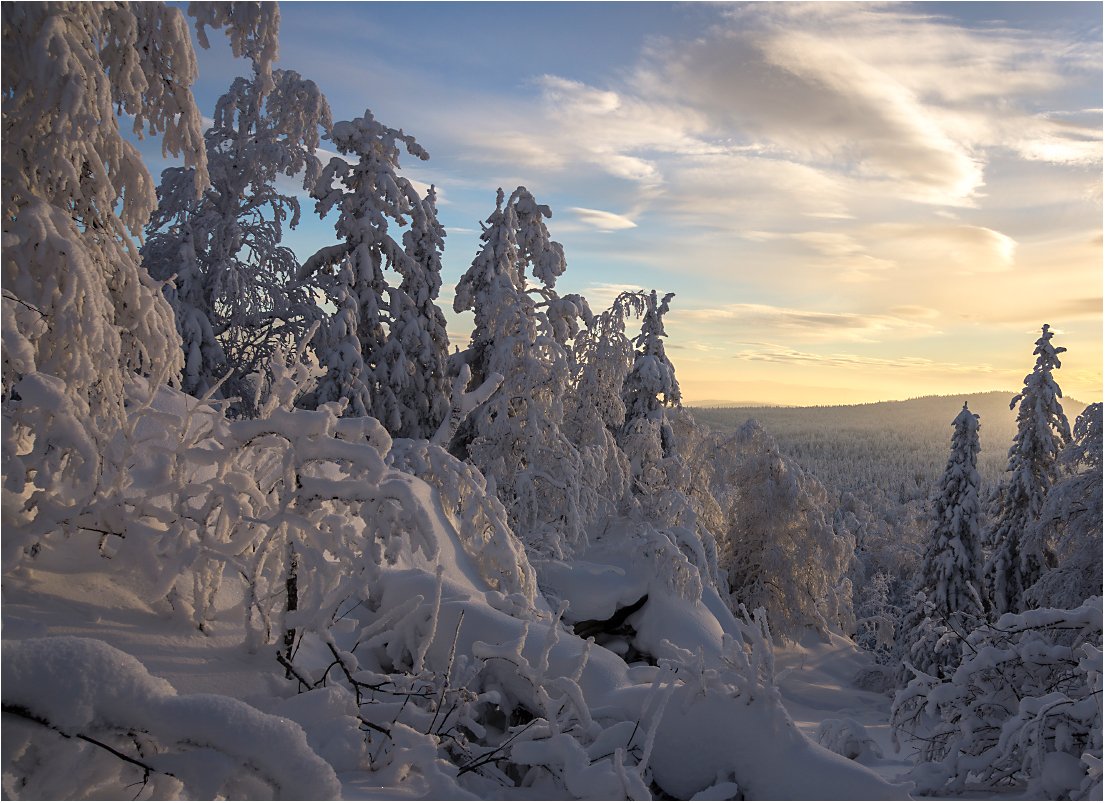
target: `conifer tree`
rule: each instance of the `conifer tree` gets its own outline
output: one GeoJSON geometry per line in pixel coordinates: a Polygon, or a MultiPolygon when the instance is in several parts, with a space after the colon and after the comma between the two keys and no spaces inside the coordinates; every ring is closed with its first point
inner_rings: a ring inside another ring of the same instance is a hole
{"type": "Polygon", "coordinates": [[[965,404],[952,423],[954,428],[949,458],[933,501],[932,524],[914,597],[917,606],[906,617],[900,635],[901,653],[913,667],[940,677],[954,670],[960,660],[962,638],[978,624],[984,609],[980,592],[982,555],[979,490],[980,482],[977,466],[977,456],[980,450],[978,417],[965,404]]]}
{"type": "Polygon", "coordinates": [[[663,340],[667,336],[662,320],[675,293],[668,293],[658,302],[656,290],[641,295],[642,325],[640,334],[634,339],[635,353],[632,367],[623,385],[622,398],[626,408],[625,419],[617,439],[632,464],[634,479],[640,491],[647,492],[652,483],[647,477],[659,462],[675,453],[674,435],[665,415],[665,408],[681,406],[681,396],[673,365],[667,357],[663,340]]]}
{"type": "MultiPolygon", "coordinates": [[[[321,249],[303,265],[302,276],[343,263],[350,267],[325,282],[333,299],[351,294],[357,305],[356,331],[365,373],[351,392],[367,393],[367,398],[350,407],[350,415],[362,403],[394,435],[425,437],[434,431],[448,411],[447,384],[443,368],[447,344],[442,317],[434,302],[440,283],[440,254],[444,232],[437,220],[433,192],[423,201],[407,178],[398,175],[401,151],[423,160],[430,157],[411,135],[381,124],[367,109],[363,117],[334,124],[331,137],[339,153],[358,159],[354,164],[335,156],[323,170],[312,192],[319,215],[336,208],[341,212],[334,226],[342,242],[321,249]],[[398,287],[389,285],[383,270],[395,270],[403,279],[398,287]],[[410,221],[410,229],[403,236],[405,249],[393,235],[410,221]]],[[[347,358],[326,352],[327,343],[343,340],[320,330],[317,341],[320,362],[331,371],[324,383],[337,388],[347,358]]]]}
{"type": "Polygon", "coordinates": [[[396,437],[429,438],[448,414],[451,389],[448,372],[449,343],[445,317],[436,302],[441,288],[441,260],[446,232],[436,215],[436,190],[432,185],[423,201],[424,214],[414,216],[411,228],[403,234],[404,249],[409,259],[396,266],[403,278],[398,288],[389,288],[389,330],[382,357],[384,368],[380,373],[380,384],[394,394],[400,417],[400,427],[391,433],[396,437]]]}
{"type": "Polygon", "coordinates": [[[553,286],[566,267],[561,245],[551,240],[543,219],[552,216],[548,206],[539,205],[526,188],[518,187],[507,199],[501,189],[481,236],[483,246],[457,286],[453,308],[458,312],[471,309],[476,320],[470,346],[462,357],[471,368],[473,388],[495,373],[506,377],[500,390],[471,416],[452,443],[454,452],[467,457],[495,482],[499,497],[510,514],[512,526],[532,550],[557,557],[565,557],[583,536],[580,496],[581,456],[560,429],[571,363],[565,340],[574,333],[571,317],[589,315],[581,299],[559,298],[553,286]]]}
{"type": "Polygon", "coordinates": [[[1033,536],[1056,555],[1058,565],[1045,573],[1026,593],[1026,601],[1033,607],[1077,608],[1090,597],[1100,595],[1102,588],[1103,437],[1102,403],[1088,405],[1076,421],[1071,442],[1061,452],[1058,461],[1063,474],[1049,492],[1033,536]]]}
{"type": "Polygon", "coordinates": [[[339,271],[332,296],[337,310],[324,324],[313,340],[317,353],[326,356],[326,371],[315,390],[300,402],[311,409],[325,403],[346,399],[345,411],[348,415],[358,417],[370,415],[372,394],[368,384],[371,380],[362,357],[360,340],[357,335],[358,315],[357,300],[352,289],[353,283],[352,272],[348,264],[343,264],[339,271]]]}
{"type": "Polygon", "coordinates": [[[986,565],[985,578],[994,614],[1024,610],[1024,593],[1046,570],[1055,566],[1055,557],[1044,540],[1038,537],[1036,525],[1048,493],[1057,478],[1057,458],[1061,449],[1070,439],[1070,427],[1060,402],[1062,393],[1052,374],[1061,367],[1059,355],[1067,349],[1051,345],[1053,335],[1048,324],[1044,324],[1034,352],[1037,359],[1032,373],[1025,377],[1023,390],[1011,400],[1010,410],[1019,404],[1017,419],[1018,429],[1010,449],[1006,479],[998,492],[990,541],[994,551],[986,565]]]}

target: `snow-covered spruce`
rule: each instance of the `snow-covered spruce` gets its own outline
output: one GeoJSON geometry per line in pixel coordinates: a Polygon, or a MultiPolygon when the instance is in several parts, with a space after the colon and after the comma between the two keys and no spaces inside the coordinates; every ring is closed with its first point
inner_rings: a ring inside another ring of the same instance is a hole
{"type": "Polygon", "coordinates": [[[348,313],[341,324],[342,336],[323,330],[316,344],[320,360],[329,372],[320,385],[313,404],[348,398],[350,414],[372,413],[393,435],[427,437],[436,430],[448,408],[448,379],[443,369],[448,347],[443,318],[435,303],[440,284],[440,253],[445,232],[437,221],[434,192],[421,199],[408,179],[398,174],[401,151],[423,160],[429,156],[413,137],[379,123],[367,109],[363,117],[334,124],[331,137],[338,152],[356,160],[355,164],[335,156],[323,170],[311,191],[320,215],[337,207],[340,213],[335,225],[341,243],[318,250],[301,268],[301,277],[315,275],[321,270],[342,265],[334,277],[320,281],[334,300],[356,313],[355,328],[350,331],[348,313]],[[389,285],[383,269],[395,270],[403,279],[398,287],[389,285]],[[355,334],[359,344],[359,361],[350,357],[348,341],[355,334]],[[393,232],[410,222],[401,247],[393,232]]]}
{"type": "Polygon", "coordinates": [[[1033,538],[1055,553],[1058,565],[1044,574],[1025,594],[1026,603],[1034,607],[1075,607],[1084,600],[1100,593],[1102,588],[1102,403],[1088,405],[1076,421],[1071,442],[1060,452],[1059,463],[1063,475],[1049,491],[1033,538]]]}
{"type": "Polygon", "coordinates": [[[1051,345],[1053,335],[1048,324],[1044,324],[1034,352],[1037,359],[1032,373],[1025,377],[1023,390],[1011,400],[1010,409],[1019,404],[1017,416],[1018,429],[1010,451],[1006,478],[998,491],[993,512],[994,522],[989,538],[993,553],[987,562],[984,575],[993,611],[997,614],[1024,610],[1024,591],[1038,580],[1045,570],[1054,567],[1055,560],[1036,527],[1048,492],[1058,477],[1057,459],[1060,451],[1070,439],[1070,428],[1061,404],[1062,392],[1053,377],[1053,372],[1062,366],[1058,356],[1067,349],[1051,345]]]}
{"type": "Polygon", "coordinates": [[[441,259],[446,231],[437,219],[436,190],[432,185],[423,201],[424,215],[412,217],[411,228],[403,234],[404,248],[410,259],[402,264],[402,281],[396,290],[391,291],[391,320],[388,346],[398,354],[395,359],[385,358],[385,364],[402,367],[403,371],[393,368],[387,379],[401,401],[402,426],[393,435],[408,438],[430,438],[451,407],[448,365],[449,344],[446,321],[436,302],[441,288],[441,259]]]}
{"type": "Polygon", "coordinates": [[[669,304],[675,293],[668,293],[659,300],[654,290],[647,294],[642,292],[633,298],[642,321],[640,334],[632,341],[635,348],[632,367],[623,384],[622,399],[625,406],[625,420],[618,432],[618,441],[631,463],[635,487],[643,494],[651,494],[663,481],[657,464],[675,453],[674,435],[663,411],[668,407],[678,407],[681,403],[681,395],[672,364],[666,355],[663,338],[667,336],[663,324],[663,317],[669,310],[669,304]]]}
{"type": "Polygon", "coordinates": [[[905,662],[901,671],[901,686],[911,680],[914,669],[939,677],[947,676],[959,663],[963,639],[982,620],[984,609],[981,593],[982,537],[977,465],[979,420],[965,405],[952,423],[954,429],[948,462],[933,500],[931,533],[914,591],[914,608],[907,612],[899,635],[900,653],[905,662]]]}
{"type": "Polygon", "coordinates": [[[585,301],[578,297],[558,297],[553,286],[565,268],[563,249],[550,236],[543,220],[552,213],[521,186],[507,198],[500,188],[495,210],[484,225],[481,250],[456,287],[454,310],[472,310],[476,321],[469,349],[458,356],[471,370],[473,387],[494,373],[504,377],[502,387],[462,425],[450,448],[459,456],[469,459],[487,476],[494,479],[497,494],[509,513],[511,525],[531,553],[563,558],[583,541],[585,523],[580,501],[582,466],[580,455],[561,429],[572,358],[566,342],[578,332],[578,318],[591,318],[585,301]]]}

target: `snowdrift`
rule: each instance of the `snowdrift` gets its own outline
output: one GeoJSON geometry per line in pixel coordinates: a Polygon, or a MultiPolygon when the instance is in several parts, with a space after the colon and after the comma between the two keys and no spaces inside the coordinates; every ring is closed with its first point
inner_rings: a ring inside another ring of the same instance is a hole
{"type": "Polygon", "coordinates": [[[151,796],[512,798],[783,797],[896,798],[906,791],[806,739],[788,718],[774,685],[770,632],[761,616],[733,617],[676,544],[629,517],[612,518],[571,561],[530,561],[481,474],[428,441],[391,440],[372,419],[338,419],[333,411],[271,410],[264,420],[231,422],[190,398],[162,388],[135,411],[115,495],[94,506],[68,531],[33,537],[38,558],[25,557],[5,581],[5,605],[20,615],[15,634],[33,632],[26,619],[41,616],[40,637],[4,642],[5,793],[13,797],[121,794],[132,785],[151,796]],[[51,615],[49,599],[33,595],[51,572],[54,579],[107,569],[99,581],[130,588],[149,608],[102,624],[102,640],[63,635],[74,608],[93,600],[70,599],[66,616],[51,615]],[[231,643],[243,662],[234,681],[221,680],[216,667],[231,643]],[[171,682],[205,685],[222,694],[177,694],[171,682]],[[90,552],[98,541],[100,566],[72,558],[90,552]],[[142,661],[157,660],[169,681],[152,676],[142,661]],[[164,657],[176,644],[180,661],[164,657]],[[131,655],[107,644],[126,643],[131,655]]]}

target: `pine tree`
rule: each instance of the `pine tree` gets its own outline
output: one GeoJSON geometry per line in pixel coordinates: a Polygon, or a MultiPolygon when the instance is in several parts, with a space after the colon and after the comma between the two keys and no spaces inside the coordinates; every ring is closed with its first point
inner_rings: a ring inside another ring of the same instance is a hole
{"type": "Polygon", "coordinates": [[[1060,401],[1062,393],[1052,374],[1061,367],[1059,355],[1067,349],[1051,345],[1053,334],[1045,323],[1034,353],[1037,359],[1032,373],[1025,377],[1023,390],[1011,400],[1010,410],[1019,404],[1017,419],[1018,428],[1010,452],[1006,478],[997,495],[990,541],[994,551],[985,567],[985,578],[994,614],[1024,611],[1024,593],[1046,570],[1055,566],[1055,558],[1045,542],[1037,536],[1035,525],[1039,518],[1049,490],[1057,479],[1057,458],[1061,449],[1070,439],[1070,429],[1060,401]]]}
{"type": "Polygon", "coordinates": [[[984,609],[980,592],[982,555],[981,513],[979,497],[980,480],[977,470],[977,456],[980,450],[978,417],[965,404],[952,423],[954,429],[949,458],[933,501],[932,526],[914,596],[917,605],[906,617],[900,635],[901,653],[914,668],[941,677],[955,669],[961,657],[962,638],[978,624],[984,609]]]}
{"type": "Polygon", "coordinates": [[[265,71],[256,63],[253,79],[237,78],[217,103],[212,126],[204,135],[211,183],[199,199],[187,191],[195,179],[188,168],[170,168],[163,172],[158,207],[147,227],[147,241],[142,250],[145,265],[155,278],[166,280],[176,276],[176,288],[166,290],[175,312],[185,351],[184,391],[200,396],[230,373],[221,395],[241,397],[243,404],[254,395],[248,377],[264,369],[275,350],[298,342],[319,313],[312,288],[297,279],[299,264],[292,250],[280,244],[285,222],[293,229],[300,221],[299,199],[276,191],[277,177],[303,175],[304,188],[314,185],[321,167],[316,155],[320,128],[330,128],[330,108],[316,85],[293,71],[265,71]]]}

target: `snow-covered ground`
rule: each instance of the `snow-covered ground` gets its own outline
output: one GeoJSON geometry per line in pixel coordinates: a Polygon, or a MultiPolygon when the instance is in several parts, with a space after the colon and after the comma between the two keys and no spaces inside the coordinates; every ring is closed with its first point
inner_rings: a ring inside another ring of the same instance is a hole
{"type": "MultiPolygon", "coordinates": [[[[847,745],[858,754],[854,759],[890,781],[897,781],[912,765],[907,746],[896,752],[889,722],[891,698],[888,694],[862,690],[855,686],[857,674],[874,664],[870,654],[858,649],[848,640],[833,634],[826,639],[812,633],[798,643],[776,648],[776,679],[784,706],[799,729],[811,739],[817,740],[823,723],[843,723],[834,732],[848,736],[854,733],[860,737],[847,745]],[[863,744],[863,736],[870,738],[871,744],[863,744]],[[847,728],[852,722],[863,728],[847,728]]],[[[836,738],[836,745],[843,747],[848,739],[836,738]]],[[[821,741],[830,740],[827,733],[821,741]]]]}
{"type": "MultiPolygon", "coordinates": [[[[179,695],[217,695],[243,701],[259,711],[299,721],[316,751],[325,756],[329,748],[319,747],[321,707],[298,702],[267,649],[252,655],[245,650],[240,605],[229,582],[217,606],[220,612],[207,633],[143,600],[142,588],[122,586],[107,571],[88,571],[98,561],[111,568],[92,546],[72,539],[63,548],[42,553],[32,569],[24,568],[6,578],[3,587],[3,636],[7,643],[50,636],[74,636],[101,641],[137,659],[154,677],[166,680],[179,695]]],[[[818,748],[788,728],[772,711],[771,694],[756,700],[737,700],[693,691],[693,684],[680,687],[669,697],[663,726],[657,733],[652,766],[654,774],[670,785],[686,784],[686,798],[699,791],[698,775],[718,782],[705,784],[713,794],[726,796],[738,788],[730,781],[713,777],[715,763],[740,754],[737,777],[749,784],[771,779],[771,787],[742,789],[748,797],[833,798],[904,796],[903,787],[866,782],[847,766],[851,763],[818,748]],[[788,771],[795,762],[804,763],[803,773],[788,771]],[[703,727],[714,733],[712,739],[702,740],[703,727]]],[[[891,756],[886,721],[888,701],[884,696],[854,690],[849,682],[866,658],[844,639],[835,638],[777,649],[777,676],[784,700],[799,730],[815,741],[817,726],[827,718],[850,717],[867,727],[889,760],[860,760],[890,781],[906,763],[891,756]]],[[[435,793],[423,784],[396,782],[377,773],[337,772],[346,799],[394,799],[435,793]]],[[[88,667],[57,668],[57,673],[78,676],[88,667]]],[[[595,647],[594,664],[607,664],[606,651],[595,647]]],[[[525,799],[531,790],[514,789],[506,796],[525,799]]],[[[648,679],[632,668],[627,677],[639,683],[648,679]]],[[[637,687],[623,678],[617,681],[625,692],[637,687]]],[[[588,689],[591,701],[603,697],[588,689]]],[[[588,563],[584,573],[597,570],[588,563]]]]}

